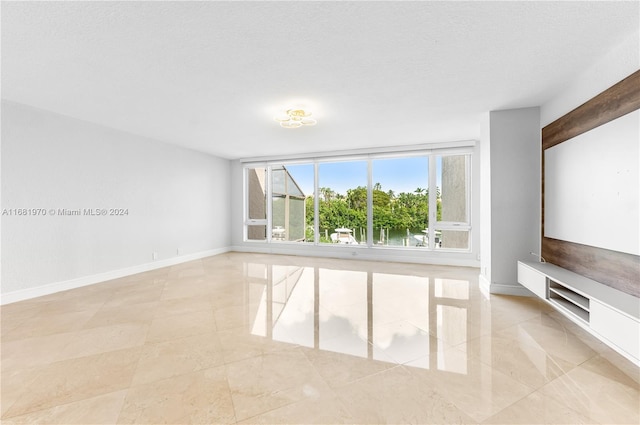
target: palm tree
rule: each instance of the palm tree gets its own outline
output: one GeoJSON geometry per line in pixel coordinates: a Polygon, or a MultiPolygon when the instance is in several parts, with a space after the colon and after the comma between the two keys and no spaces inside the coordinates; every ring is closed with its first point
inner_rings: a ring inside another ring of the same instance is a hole
{"type": "Polygon", "coordinates": [[[331,188],[326,187],[322,187],[318,189],[320,193],[323,197],[325,202],[327,202],[331,200],[334,197],[335,193],[331,188]]]}

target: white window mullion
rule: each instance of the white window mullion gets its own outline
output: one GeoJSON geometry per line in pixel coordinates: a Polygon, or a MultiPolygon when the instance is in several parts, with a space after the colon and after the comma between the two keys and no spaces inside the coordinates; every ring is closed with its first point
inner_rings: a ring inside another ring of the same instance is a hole
{"type": "Polygon", "coordinates": [[[318,245],[320,241],[319,228],[319,186],[318,188],[319,178],[318,171],[319,169],[318,162],[314,161],[314,213],[314,245],[318,245]]]}
{"type": "Polygon", "coordinates": [[[367,246],[371,248],[373,241],[373,164],[371,158],[367,162],[368,177],[367,184],[367,230],[366,234],[367,240],[367,246]]]}
{"type": "Polygon", "coordinates": [[[249,168],[245,167],[243,169],[243,237],[243,241],[248,241],[248,226],[249,218],[248,195],[249,191],[248,187],[249,183],[248,175],[249,171],[249,168]]]}
{"type": "Polygon", "coordinates": [[[472,221],[471,211],[472,211],[471,205],[472,201],[472,190],[471,179],[472,155],[468,154],[466,162],[467,162],[465,179],[466,183],[466,205],[467,207],[466,214],[468,229],[468,250],[471,251],[473,244],[473,234],[471,225],[472,221]]]}
{"type": "Polygon", "coordinates": [[[266,170],[265,184],[267,191],[267,195],[266,216],[267,220],[266,231],[266,240],[269,244],[271,242],[272,234],[272,206],[273,200],[272,193],[272,165],[267,165],[266,170]]]}
{"type": "Polygon", "coordinates": [[[435,233],[437,221],[437,184],[436,155],[429,155],[429,186],[428,190],[429,198],[428,197],[429,205],[429,216],[428,249],[432,251],[435,247],[435,233]]]}

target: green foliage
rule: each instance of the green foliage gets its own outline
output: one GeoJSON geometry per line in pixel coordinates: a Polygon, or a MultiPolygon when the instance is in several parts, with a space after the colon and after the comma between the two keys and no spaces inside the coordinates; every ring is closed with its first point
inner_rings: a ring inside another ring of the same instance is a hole
{"type": "MultiPolygon", "coordinates": [[[[373,211],[373,225],[375,229],[384,228],[395,230],[412,229],[416,230],[428,228],[429,196],[428,189],[418,188],[412,193],[403,192],[396,195],[392,190],[385,192],[379,183],[375,183],[372,193],[373,211]]],[[[336,228],[343,227],[351,229],[366,228],[367,222],[367,189],[361,186],[348,190],[346,196],[337,193],[331,189],[324,187],[319,189],[319,218],[320,240],[325,241],[325,231],[329,234],[334,232],[336,228]]],[[[306,199],[306,215],[307,225],[313,227],[314,213],[314,197],[309,195],[306,199]]],[[[438,195],[437,202],[437,218],[441,217],[441,201],[438,195]]],[[[310,240],[314,240],[312,234],[310,240]]]]}
{"type": "Polygon", "coordinates": [[[307,225],[305,229],[305,241],[309,242],[313,242],[314,240],[314,236],[313,219],[313,215],[311,221],[312,224],[311,225],[307,225]]]}

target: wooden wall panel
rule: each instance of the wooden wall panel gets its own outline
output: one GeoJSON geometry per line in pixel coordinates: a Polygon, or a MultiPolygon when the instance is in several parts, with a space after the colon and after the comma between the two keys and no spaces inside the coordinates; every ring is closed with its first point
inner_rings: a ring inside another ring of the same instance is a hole
{"type": "Polygon", "coordinates": [[[543,238],[542,245],[542,256],[549,262],[627,293],[640,297],[640,257],[633,255],[550,238],[543,238]]]}
{"type": "Polygon", "coordinates": [[[542,129],[542,150],[547,149],[576,136],[640,108],[640,70],[639,70],[593,98],[542,129]]]}
{"type": "Polygon", "coordinates": [[[541,255],[549,262],[640,298],[640,256],[613,251],[544,237],[544,150],[559,144],[576,136],[640,108],[640,69],[618,83],[542,129],[542,250],[541,255]]]}

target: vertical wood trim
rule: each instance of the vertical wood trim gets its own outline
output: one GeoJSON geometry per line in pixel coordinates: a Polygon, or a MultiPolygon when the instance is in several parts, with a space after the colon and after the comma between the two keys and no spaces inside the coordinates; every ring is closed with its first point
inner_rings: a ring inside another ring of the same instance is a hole
{"type": "Polygon", "coordinates": [[[575,272],[640,298],[640,256],[544,237],[544,214],[545,204],[544,191],[545,183],[544,179],[545,171],[544,151],[599,126],[640,108],[640,69],[626,78],[550,124],[542,128],[542,155],[541,164],[542,170],[541,241],[541,254],[548,262],[575,272]]]}

